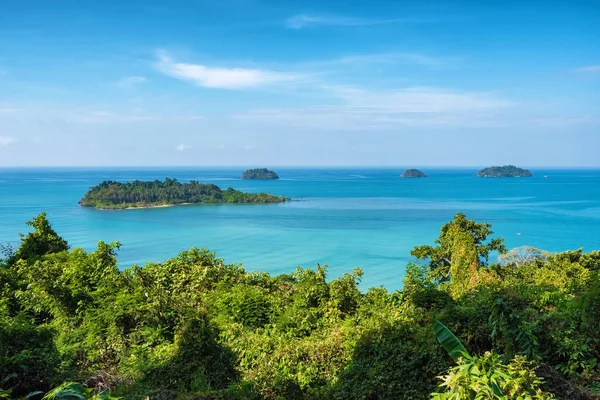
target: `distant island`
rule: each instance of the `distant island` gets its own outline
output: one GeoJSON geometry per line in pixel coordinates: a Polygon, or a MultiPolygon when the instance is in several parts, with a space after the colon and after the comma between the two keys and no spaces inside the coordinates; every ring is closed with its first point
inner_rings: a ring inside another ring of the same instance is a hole
{"type": "Polygon", "coordinates": [[[525,169],[519,168],[513,165],[509,165],[505,166],[494,166],[483,169],[476,174],[476,176],[481,177],[501,178],[506,177],[532,177],[533,175],[529,170],[525,169]]]}
{"type": "Polygon", "coordinates": [[[257,168],[255,169],[250,169],[245,171],[242,175],[242,179],[257,180],[272,180],[279,179],[279,177],[274,171],[263,168],[257,168]]]}
{"type": "Polygon", "coordinates": [[[181,183],[174,179],[166,178],[164,182],[158,180],[152,181],[134,181],[125,183],[113,181],[105,181],[95,186],[91,187],[78,204],[85,207],[93,207],[99,209],[119,209],[142,208],[163,207],[177,205],[206,203],[210,204],[227,203],[278,203],[288,201],[286,197],[263,193],[257,194],[246,193],[230,188],[224,190],[213,184],[203,184],[193,181],[186,183],[181,183]]]}
{"type": "Polygon", "coordinates": [[[424,178],[428,176],[423,172],[417,169],[407,169],[407,170],[399,176],[402,178],[424,178]]]}

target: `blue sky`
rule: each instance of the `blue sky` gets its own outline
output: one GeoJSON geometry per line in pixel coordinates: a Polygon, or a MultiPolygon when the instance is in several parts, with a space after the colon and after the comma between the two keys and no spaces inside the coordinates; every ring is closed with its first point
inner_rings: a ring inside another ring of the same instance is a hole
{"type": "Polygon", "coordinates": [[[0,15],[0,166],[265,165],[411,165],[474,166],[511,163],[526,166],[600,166],[600,2],[591,0],[547,1],[325,1],[161,1],[3,0],[0,15]]]}

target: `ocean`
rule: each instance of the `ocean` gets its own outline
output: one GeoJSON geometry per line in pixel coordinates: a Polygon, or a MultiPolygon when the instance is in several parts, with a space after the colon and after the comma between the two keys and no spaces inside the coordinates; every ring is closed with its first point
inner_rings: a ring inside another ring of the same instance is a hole
{"type": "Polygon", "coordinates": [[[98,240],[120,242],[119,265],[124,268],[134,264],[165,260],[190,247],[206,247],[230,263],[240,263],[249,271],[260,270],[273,274],[290,273],[298,266],[305,268],[327,263],[330,280],[359,266],[364,272],[362,288],[382,286],[392,290],[401,287],[406,265],[411,261],[410,251],[415,245],[432,244],[439,234],[440,227],[458,212],[464,212],[469,218],[492,223],[495,235],[503,237],[508,248],[527,245],[551,251],[582,248],[586,251],[600,249],[600,170],[532,169],[534,178],[491,179],[474,177],[478,168],[449,169],[420,168],[430,176],[423,179],[400,179],[403,168],[275,168],[281,179],[274,181],[250,181],[238,179],[244,168],[200,168],[0,168],[0,241],[18,245],[20,232],[29,232],[25,223],[43,210],[57,231],[71,246],[93,251],[98,240]],[[163,180],[166,176],[183,181],[195,180],[249,192],[264,192],[291,197],[292,201],[282,204],[254,205],[195,205],[151,209],[104,211],[79,207],[77,203],[89,187],[105,180],[163,180]]]}

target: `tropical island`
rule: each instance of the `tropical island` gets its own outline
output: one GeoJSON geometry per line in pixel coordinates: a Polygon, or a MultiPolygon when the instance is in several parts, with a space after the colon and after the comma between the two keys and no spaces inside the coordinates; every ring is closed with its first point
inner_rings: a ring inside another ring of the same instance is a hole
{"type": "Polygon", "coordinates": [[[245,171],[242,175],[242,179],[255,180],[272,180],[279,179],[279,176],[274,171],[263,168],[257,168],[255,169],[250,169],[245,171]]]}
{"type": "Polygon", "coordinates": [[[424,178],[428,176],[423,172],[417,169],[407,169],[407,170],[399,176],[402,178],[424,178]]]}
{"type": "Polygon", "coordinates": [[[475,175],[478,177],[503,178],[508,177],[532,177],[533,175],[530,170],[519,168],[513,165],[508,165],[506,166],[495,166],[484,168],[475,175]]]}
{"type": "Polygon", "coordinates": [[[209,250],[192,248],[163,262],[152,262],[123,269],[118,263],[119,243],[99,243],[93,251],[70,247],[42,213],[27,223],[29,233],[21,235],[18,248],[0,248],[0,399],[54,400],[58,399],[103,400],[277,400],[376,399],[380,400],[473,399],[590,400],[598,398],[600,377],[600,251],[547,253],[531,248],[507,250],[501,238],[493,236],[490,223],[476,222],[459,213],[442,227],[438,238],[411,251],[415,261],[407,265],[403,289],[391,292],[383,287],[359,288],[363,272],[358,268],[338,276],[328,276],[326,266],[296,269],[281,275],[247,271],[239,264],[228,264],[209,250]],[[496,264],[489,258],[495,251],[502,255],[496,264]]]}
{"type": "Polygon", "coordinates": [[[130,182],[105,181],[95,186],[91,187],[78,204],[85,207],[93,207],[99,209],[121,209],[142,208],[163,207],[177,205],[205,203],[209,204],[228,203],[278,203],[288,201],[286,197],[263,193],[256,194],[243,192],[230,188],[224,190],[213,184],[202,184],[192,180],[188,183],[182,183],[175,179],[166,178],[165,181],[141,181],[137,180],[130,182]]]}

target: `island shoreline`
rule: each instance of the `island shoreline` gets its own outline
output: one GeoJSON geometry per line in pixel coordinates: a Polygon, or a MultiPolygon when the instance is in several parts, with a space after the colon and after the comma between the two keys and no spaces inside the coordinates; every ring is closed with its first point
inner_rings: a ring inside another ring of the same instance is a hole
{"type": "Polygon", "coordinates": [[[96,210],[103,211],[114,211],[137,210],[141,210],[163,208],[167,208],[183,206],[226,206],[224,205],[233,206],[242,206],[275,205],[284,203],[288,203],[294,201],[306,201],[296,199],[286,198],[286,200],[281,202],[261,203],[189,203],[171,204],[159,205],[143,206],[135,207],[131,206],[123,208],[112,208],[89,206],[79,205],[83,208],[96,210]]]}
{"type": "Polygon", "coordinates": [[[90,188],[78,203],[81,206],[104,210],[148,209],[197,204],[267,204],[287,202],[291,198],[265,193],[245,193],[230,187],[224,190],[213,184],[202,184],[193,180],[188,183],[181,183],[175,179],[166,178],[165,181],[137,181],[128,182],[104,181],[97,185],[90,188]]]}

